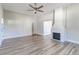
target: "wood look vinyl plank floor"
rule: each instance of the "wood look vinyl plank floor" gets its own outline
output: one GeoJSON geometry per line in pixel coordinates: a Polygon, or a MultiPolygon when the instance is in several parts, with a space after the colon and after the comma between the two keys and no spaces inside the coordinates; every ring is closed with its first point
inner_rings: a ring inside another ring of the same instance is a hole
{"type": "Polygon", "coordinates": [[[36,36],[30,36],[15,38],[9,39],[5,39],[3,42],[2,46],[0,48],[0,55],[79,55],[79,45],[77,44],[72,43],[68,42],[66,42],[62,43],[51,38],[51,36],[43,36],[37,35],[39,36],[34,35],[36,36]]]}

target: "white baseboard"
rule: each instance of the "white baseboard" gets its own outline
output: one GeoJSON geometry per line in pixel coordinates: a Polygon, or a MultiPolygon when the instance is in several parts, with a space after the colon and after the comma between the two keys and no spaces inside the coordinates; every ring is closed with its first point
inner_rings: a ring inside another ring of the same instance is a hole
{"type": "Polygon", "coordinates": [[[26,36],[31,36],[33,34],[27,34],[29,35],[25,34],[23,35],[19,35],[15,36],[17,35],[13,36],[4,36],[3,39],[7,39],[14,38],[26,36]]]}
{"type": "Polygon", "coordinates": [[[0,48],[2,45],[2,43],[4,39],[1,39],[0,42],[0,48]]]}
{"type": "Polygon", "coordinates": [[[66,41],[74,43],[79,44],[79,41],[68,40],[66,41]]]}
{"type": "Polygon", "coordinates": [[[44,36],[48,35],[52,35],[53,34],[49,34],[37,33],[38,34],[44,36]]]}
{"type": "Polygon", "coordinates": [[[37,33],[36,34],[44,36],[43,35],[42,33],[37,33]]]}
{"type": "MultiPolygon", "coordinates": [[[[22,34],[24,35],[20,35],[10,36],[4,36],[3,39],[7,39],[14,38],[26,36],[29,36],[33,34],[27,34],[29,35],[25,34],[22,34]]],[[[38,34],[44,36],[47,34],[37,33],[38,34]]],[[[50,33],[49,35],[51,35],[50,33]]]]}
{"type": "Polygon", "coordinates": [[[0,41],[0,48],[2,45],[2,41],[0,41]]]}

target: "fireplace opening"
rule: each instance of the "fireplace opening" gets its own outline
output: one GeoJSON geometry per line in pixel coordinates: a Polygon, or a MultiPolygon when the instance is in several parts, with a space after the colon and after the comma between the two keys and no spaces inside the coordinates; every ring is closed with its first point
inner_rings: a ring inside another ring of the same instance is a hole
{"type": "Polygon", "coordinates": [[[60,33],[53,32],[53,39],[61,40],[60,39],[60,33]]]}

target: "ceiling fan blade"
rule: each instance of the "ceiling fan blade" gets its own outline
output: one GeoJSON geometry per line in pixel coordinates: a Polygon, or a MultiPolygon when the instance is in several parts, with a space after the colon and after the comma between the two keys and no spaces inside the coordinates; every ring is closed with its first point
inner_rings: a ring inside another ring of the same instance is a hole
{"type": "Polygon", "coordinates": [[[37,7],[35,7],[30,4],[28,5],[35,10],[37,10],[37,7]]]}
{"type": "Polygon", "coordinates": [[[42,8],[43,6],[42,4],[39,8],[38,6],[38,9],[42,8]]]}
{"type": "Polygon", "coordinates": [[[34,9],[36,8],[34,7],[33,7],[30,3],[29,6],[33,8],[34,9]]]}
{"type": "Polygon", "coordinates": [[[41,12],[45,12],[42,10],[37,10],[37,11],[41,12]]]}

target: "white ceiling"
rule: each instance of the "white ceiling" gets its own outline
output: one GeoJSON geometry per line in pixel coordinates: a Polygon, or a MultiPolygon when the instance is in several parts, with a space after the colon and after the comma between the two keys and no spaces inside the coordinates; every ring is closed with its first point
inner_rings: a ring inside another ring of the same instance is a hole
{"type": "MultiPolygon", "coordinates": [[[[29,14],[29,15],[34,13],[30,11],[26,11],[30,9],[31,9],[28,5],[28,3],[2,3],[2,5],[3,9],[11,11],[20,13],[25,14],[29,14]]],[[[52,11],[52,9],[53,9],[66,6],[71,5],[71,3],[40,3],[36,4],[39,6],[40,5],[44,5],[43,9],[42,7],[41,9],[45,11],[44,13],[46,13],[52,11]]],[[[43,13],[38,12],[41,14],[43,13]]]]}

